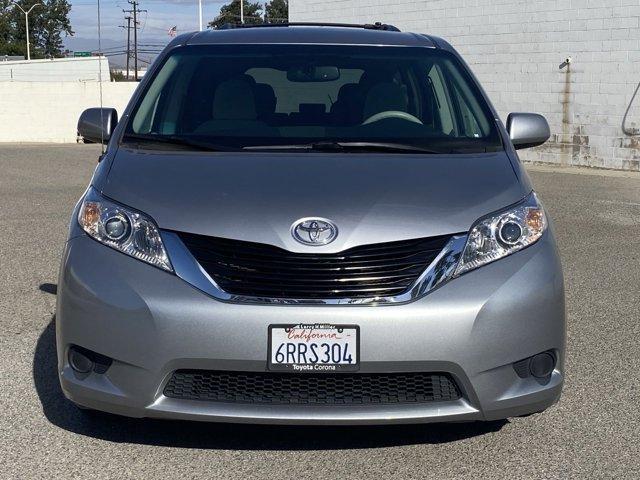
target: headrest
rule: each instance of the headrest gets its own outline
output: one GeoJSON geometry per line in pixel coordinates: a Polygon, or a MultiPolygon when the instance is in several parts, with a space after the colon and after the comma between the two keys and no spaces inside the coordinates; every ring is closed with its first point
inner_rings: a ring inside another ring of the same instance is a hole
{"type": "Polygon", "coordinates": [[[382,83],[389,83],[393,82],[394,76],[393,72],[382,69],[369,69],[364,72],[360,78],[358,83],[360,87],[364,88],[366,90],[375,85],[382,83]]]}
{"type": "Polygon", "coordinates": [[[339,91],[337,97],[336,102],[345,102],[352,101],[356,96],[360,94],[360,86],[354,83],[350,83],[342,86],[339,91]]]}
{"type": "Polygon", "coordinates": [[[255,86],[256,85],[256,81],[254,77],[250,75],[245,73],[238,76],[237,79],[240,79],[245,81],[255,86]]]}
{"type": "Polygon", "coordinates": [[[258,83],[254,85],[256,109],[259,116],[268,115],[275,113],[277,103],[277,99],[274,90],[270,85],[262,83],[258,83]]]}
{"type": "Polygon", "coordinates": [[[213,118],[223,120],[252,120],[256,119],[256,108],[253,87],[253,85],[242,76],[230,79],[219,84],[215,92],[213,104],[213,118]]]}
{"type": "Polygon", "coordinates": [[[370,89],[366,97],[364,108],[364,118],[366,119],[378,113],[388,111],[407,111],[408,101],[405,90],[400,86],[394,83],[380,83],[370,89]]]}

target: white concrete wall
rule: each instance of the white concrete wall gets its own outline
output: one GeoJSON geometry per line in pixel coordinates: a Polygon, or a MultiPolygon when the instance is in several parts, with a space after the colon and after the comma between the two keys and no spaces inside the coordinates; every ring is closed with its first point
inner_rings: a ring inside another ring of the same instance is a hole
{"type": "Polygon", "coordinates": [[[97,57],[60,58],[54,59],[6,61],[0,61],[0,82],[7,81],[26,81],[49,82],[74,81],[101,81],[106,82],[110,81],[109,63],[107,57],[97,57]]]}
{"type": "MultiPolygon", "coordinates": [[[[87,108],[99,106],[99,82],[0,82],[0,142],[77,142],[77,121],[82,111],[87,108]]],[[[114,107],[121,115],[138,83],[132,82],[103,82],[103,103],[105,107],[114,107]]]]}
{"type": "MultiPolygon", "coordinates": [[[[534,111],[544,114],[550,122],[553,137],[544,147],[520,152],[524,160],[640,171],[640,136],[625,136],[621,127],[624,112],[640,79],[640,0],[341,0],[290,0],[290,21],[310,21],[371,23],[378,21],[394,24],[403,30],[434,34],[445,38],[461,52],[479,78],[503,118],[511,111],[534,111]],[[559,69],[559,64],[569,55],[573,58],[569,68],[559,69]]],[[[640,128],[640,98],[636,98],[631,113],[628,126],[640,128]]]]}

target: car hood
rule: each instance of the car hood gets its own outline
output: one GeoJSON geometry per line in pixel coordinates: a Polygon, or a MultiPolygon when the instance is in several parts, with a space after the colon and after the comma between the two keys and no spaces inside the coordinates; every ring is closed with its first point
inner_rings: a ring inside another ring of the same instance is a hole
{"type": "Polygon", "coordinates": [[[479,217],[519,201],[529,192],[516,176],[505,152],[457,155],[281,153],[247,153],[159,152],[119,148],[102,190],[104,195],[148,214],[164,229],[270,244],[294,251],[336,252],[358,245],[466,232],[479,217]],[[339,234],[333,243],[320,247],[300,245],[291,237],[291,225],[303,216],[329,218],[338,226],[339,234]]]}

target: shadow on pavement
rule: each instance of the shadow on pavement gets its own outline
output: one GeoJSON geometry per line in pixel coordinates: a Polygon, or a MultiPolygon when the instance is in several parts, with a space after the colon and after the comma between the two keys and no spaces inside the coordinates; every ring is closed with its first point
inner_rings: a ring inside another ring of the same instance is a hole
{"type": "Polygon", "coordinates": [[[40,336],[36,346],[33,367],[34,383],[46,417],[53,424],[68,431],[108,441],[185,448],[257,450],[283,450],[352,449],[373,448],[417,444],[433,444],[450,442],[499,431],[507,421],[448,424],[341,427],[313,426],[259,426],[239,424],[223,424],[147,419],[134,419],[103,413],[81,411],[65,398],[58,383],[54,316],[40,336]]]}
{"type": "Polygon", "coordinates": [[[39,290],[40,290],[45,293],[50,293],[48,294],[56,295],[57,293],[57,286],[56,284],[48,283],[44,283],[39,286],[39,290]]]}

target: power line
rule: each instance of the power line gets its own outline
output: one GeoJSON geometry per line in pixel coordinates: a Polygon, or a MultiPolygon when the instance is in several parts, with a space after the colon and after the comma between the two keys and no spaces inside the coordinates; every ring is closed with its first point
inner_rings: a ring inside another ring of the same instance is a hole
{"type": "MultiPolygon", "coordinates": [[[[138,79],[138,46],[137,37],[138,27],[139,23],[137,19],[139,13],[147,13],[146,9],[142,10],[138,8],[139,2],[136,0],[128,0],[128,3],[132,5],[132,10],[123,10],[124,13],[129,13],[133,14],[132,20],[134,37],[134,46],[133,50],[134,66],[134,80],[137,81],[138,79]]],[[[127,58],[127,64],[130,57],[130,53],[128,53],[127,58]]],[[[128,66],[127,69],[128,72],[128,66]]]]}
{"type": "MultiPolygon", "coordinates": [[[[140,47],[156,47],[163,48],[167,45],[166,44],[158,43],[138,43],[139,48],[140,47]]],[[[111,50],[119,50],[126,49],[127,46],[123,44],[124,45],[121,45],[109,47],[102,49],[103,52],[107,52],[111,50]]],[[[126,28],[126,26],[119,26],[122,28],[126,28]]]]}
{"type": "Polygon", "coordinates": [[[127,37],[126,60],[126,72],[127,70],[126,77],[128,81],[129,79],[129,70],[130,72],[129,65],[131,55],[130,48],[130,39],[131,23],[132,17],[128,15],[124,18],[127,22],[127,23],[126,27],[123,25],[119,27],[124,28],[128,29],[127,30],[127,37]]]}

